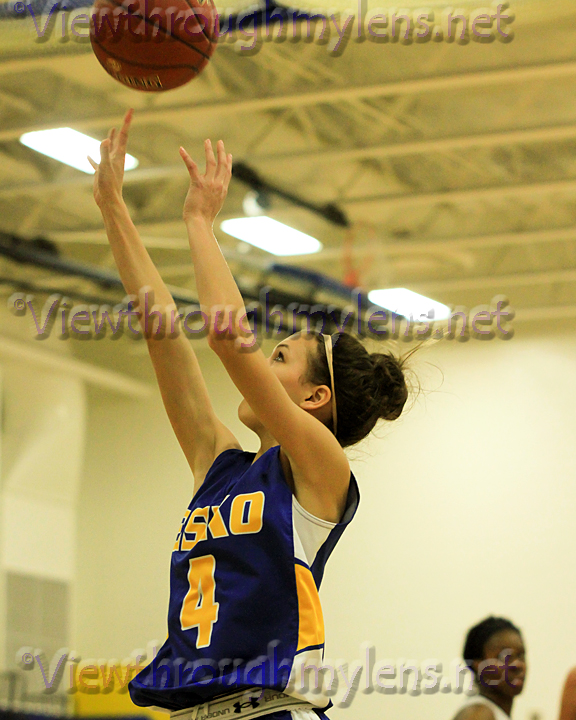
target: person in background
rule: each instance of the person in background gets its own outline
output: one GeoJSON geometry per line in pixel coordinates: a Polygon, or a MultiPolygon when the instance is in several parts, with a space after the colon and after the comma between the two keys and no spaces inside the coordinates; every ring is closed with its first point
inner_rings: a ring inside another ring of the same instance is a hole
{"type": "Polygon", "coordinates": [[[463,652],[466,664],[473,673],[478,694],[470,698],[467,702],[455,715],[454,720],[510,720],[514,699],[522,692],[527,669],[525,648],[521,632],[512,622],[504,618],[490,616],[468,631],[463,652]]]}
{"type": "Polygon", "coordinates": [[[574,667],[568,674],[565,682],[561,700],[561,706],[559,720],[576,720],[576,667],[574,667]]]}

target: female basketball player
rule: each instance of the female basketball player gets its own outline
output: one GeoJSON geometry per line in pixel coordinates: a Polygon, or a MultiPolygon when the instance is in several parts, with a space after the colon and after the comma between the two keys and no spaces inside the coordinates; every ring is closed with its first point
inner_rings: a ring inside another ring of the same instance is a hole
{"type": "Polygon", "coordinates": [[[527,668],[525,647],[520,631],[510,621],[503,618],[489,617],[469,630],[464,647],[464,659],[474,676],[479,694],[471,698],[464,708],[457,713],[454,720],[509,720],[514,698],[522,692],[527,668]]]}
{"type": "Polygon", "coordinates": [[[225,199],[233,161],[219,141],[215,158],[210,141],[205,141],[206,172],[202,175],[185,150],[179,151],[191,177],[184,212],[201,305],[210,316],[209,342],[244,398],[239,409],[240,420],[256,433],[261,444],[257,453],[244,452],[232,432],[216,418],[190,341],[164,324],[176,306],[134,227],[122,198],[124,161],[131,117],[130,111],[118,136],[113,129],[102,144],[100,165],[95,165],[94,193],[126,292],[140,298],[141,323],[168,416],[194,475],[194,495],[179,529],[173,550],[167,640],[154,660],[129,685],[135,704],[166,708],[200,720],[229,714],[236,719],[279,712],[278,718],[289,718],[289,711],[314,718],[330,703],[324,692],[302,676],[302,665],[321,667],[324,635],[321,609],[317,593],[326,560],[355,511],[359,494],[343,448],[367,436],[379,418],[394,419],[400,415],[408,395],[401,365],[391,354],[369,354],[354,337],[298,334],[278,344],[268,360],[256,346],[247,323],[243,301],[212,232],[212,225],[225,199]],[[158,311],[155,327],[148,327],[146,320],[151,311],[158,311]]]}

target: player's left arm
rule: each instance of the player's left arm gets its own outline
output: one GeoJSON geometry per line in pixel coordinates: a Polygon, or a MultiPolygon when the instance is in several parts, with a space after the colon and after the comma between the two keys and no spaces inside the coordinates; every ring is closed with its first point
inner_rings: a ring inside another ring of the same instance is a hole
{"type": "Polygon", "coordinates": [[[223,143],[218,143],[216,160],[210,141],[206,141],[206,173],[202,176],[194,162],[183,148],[180,152],[190,174],[191,182],[184,209],[184,218],[187,228],[200,303],[204,311],[210,314],[209,344],[221,360],[231,378],[258,418],[285,451],[290,461],[298,499],[308,511],[324,519],[336,522],[340,520],[345,505],[350,476],[349,463],[340,445],[331,431],[320,421],[293,402],[272,370],[250,329],[243,300],[234,279],[222,254],[212,230],[213,209],[225,196],[231,176],[232,156],[226,154],[223,143]]]}

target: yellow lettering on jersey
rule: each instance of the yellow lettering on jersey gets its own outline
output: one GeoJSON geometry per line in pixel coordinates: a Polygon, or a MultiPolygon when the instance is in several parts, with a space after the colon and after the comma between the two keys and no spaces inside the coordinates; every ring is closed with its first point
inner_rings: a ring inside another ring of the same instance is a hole
{"type": "Polygon", "coordinates": [[[213,516],[208,525],[208,527],[213,538],[218,538],[227,537],[229,534],[224,523],[220,510],[220,506],[212,506],[213,516]]]}
{"type": "Polygon", "coordinates": [[[250,534],[257,533],[262,529],[263,523],[263,513],[265,496],[262,491],[252,493],[242,494],[235,497],[231,506],[229,526],[232,534],[250,534]]]}
{"type": "Polygon", "coordinates": [[[242,494],[234,498],[230,510],[228,525],[220,510],[229,496],[225,497],[221,504],[217,506],[210,506],[188,510],[176,539],[173,551],[187,551],[192,549],[200,542],[208,539],[208,529],[212,538],[218,539],[228,537],[230,532],[235,535],[259,533],[263,526],[263,515],[265,500],[265,494],[261,491],[242,494]],[[208,520],[211,512],[211,517],[209,523],[208,520]]]}
{"type": "Polygon", "coordinates": [[[187,513],[185,517],[182,522],[182,526],[180,530],[177,535],[174,547],[173,546],[173,551],[178,551],[180,547],[180,540],[182,536],[182,528],[187,522],[190,516],[191,510],[187,510],[187,513]]]}
{"type": "Polygon", "coordinates": [[[180,548],[182,551],[191,550],[197,543],[207,539],[207,524],[209,507],[197,508],[192,511],[182,533],[181,544],[180,548]],[[188,539],[191,534],[192,538],[188,539]]]}
{"type": "Polygon", "coordinates": [[[198,631],[196,645],[197,649],[210,646],[213,627],[218,619],[219,603],[215,601],[215,559],[213,555],[208,555],[190,559],[190,566],[188,577],[190,588],[183,602],[180,617],[182,631],[197,627],[198,631]]]}

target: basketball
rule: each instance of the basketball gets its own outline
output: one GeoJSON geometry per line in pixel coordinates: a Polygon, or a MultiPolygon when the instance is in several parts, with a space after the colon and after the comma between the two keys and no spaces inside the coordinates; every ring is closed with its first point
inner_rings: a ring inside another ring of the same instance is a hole
{"type": "Polygon", "coordinates": [[[126,0],[120,3],[115,0],[96,0],[91,16],[90,38],[96,58],[110,75],[125,86],[145,92],[162,92],[182,86],[198,75],[207,64],[215,49],[218,35],[218,13],[212,0],[126,0]]]}

